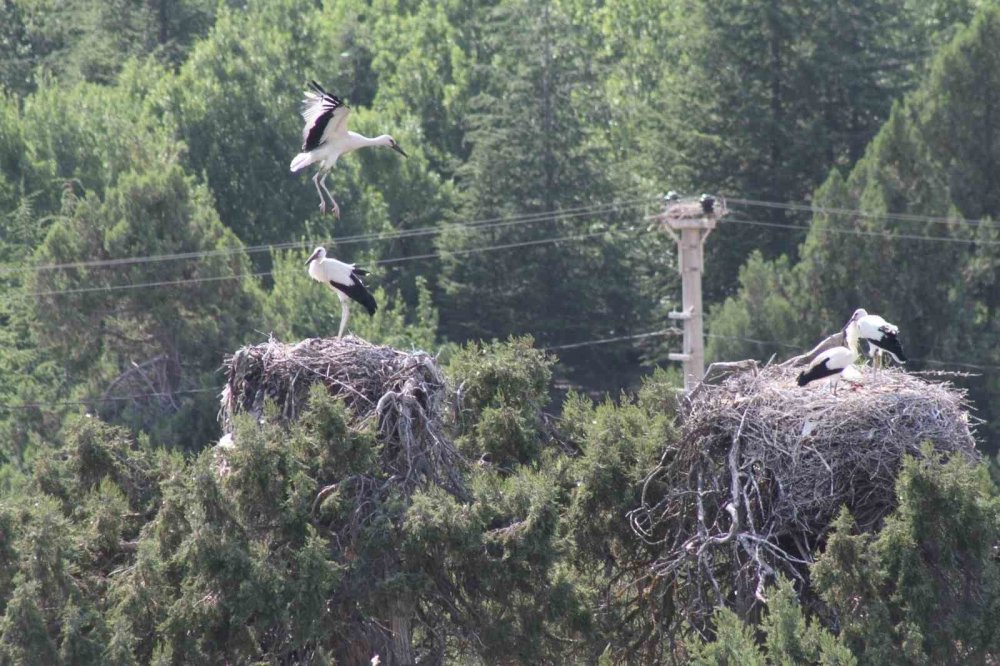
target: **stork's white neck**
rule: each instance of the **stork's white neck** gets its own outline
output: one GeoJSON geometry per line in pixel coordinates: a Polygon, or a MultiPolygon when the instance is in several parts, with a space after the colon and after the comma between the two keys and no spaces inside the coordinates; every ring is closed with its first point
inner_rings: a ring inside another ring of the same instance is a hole
{"type": "Polygon", "coordinates": [[[345,143],[345,148],[343,152],[349,152],[363,147],[380,146],[385,146],[389,145],[389,137],[386,135],[381,135],[377,137],[368,137],[352,131],[347,132],[348,139],[345,143]]]}
{"type": "Polygon", "coordinates": [[[857,321],[852,321],[848,326],[845,333],[846,342],[849,349],[856,354],[860,354],[860,346],[859,348],[860,336],[859,327],[857,321]]]}
{"type": "Polygon", "coordinates": [[[317,259],[310,262],[308,269],[308,275],[319,282],[325,282],[326,280],[321,263],[324,259],[317,259]]]}

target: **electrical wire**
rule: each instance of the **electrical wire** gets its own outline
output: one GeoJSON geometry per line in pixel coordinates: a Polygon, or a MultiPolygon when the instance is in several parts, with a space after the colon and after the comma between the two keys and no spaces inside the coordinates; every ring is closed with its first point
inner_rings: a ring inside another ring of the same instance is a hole
{"type": "MultiPolygon", "coordinates": [[[[911,358],[907,361],[945,366],[954,366],[985,370],[1000,370],[1000,365],[994,365],[974,364],[956,361],[942,361],[934,359],[918,358],[911,358]]],[[[739,336],[732,336],[708,333],[705,337],[710,338],[736,340],[749,342],[758,344],[773,345],[793,349],[799,349],[798,346],[773,340],[765,340],[739,336]]]]}
{"type": "MultiPolygon", "coordinates": [[[[288,272],[276,271],[260,271],[262,272],[235,274],[231,275],[188,278],[140,283],[83,287],[61,290],[30,292],[21,295],[29,298],[98,292],[107,292],[156,287],[185,285],[228,280],[240,280],[249,278],[288,274],[288,272]]],[[[462,256],[485,252],[562,242],[582,240],[608,234],[607,229],[602,231],[541,239],[451,251],[443,251],[418,255],[388,258],[375,261],[373,265],[387,265],[419,260],[423,260],[453,256],[462,256]]]]}
{"type": "MultiPolygon", "coordinates": [[[[68,401],[32,402],[13,405],[0,405],[0,409],[22,409],[67,406],[85,406],[97,403],[137,400],[143,398],[166,397],[183,394],[220,393],[224,387],[207,388],[180,390],[170,393],[161,392],[133,394],[126,396],[112,396],[87,400],[68,401]]],[[[577,348],[672,335],[678,335],[683,332],[675,327],[637,334],[592,339],[578,342],[540,348],[541,351],[551,351],[577,348]]],[[[941,366],[953,366],[981,370],[1000,370],[1000,366],[948,361],[941,361],[933,359],[911,359],[912,361],[941,366]]],[[[772,344],[788,348],[799,349],[794,345],[772,340],[764,340],[740,336],[732,336],[708,333],[704,337],[711,338],[738,340],[761,344],[772,344]]]]}
{"type": "MultiPolygon", "coordinates": [[[[559,211],[506,218],[492,218],[471,222],[420,228],[395,232],[363,234],[330,239],[332,243],[342,245],[360,242],[391,240],[437,234],[450,229],[463,229],[476,230],[534,223],[614,212],[651,202],[651,198],[646,197],[622,201],[597,204],[559,211]]],[[[25,267],[0,267],[0,274],[22,271],[35,271],[73,268],[106,267],[163,261],[203,258],[244,252],[248,253],[311,246],[309,241],[296,241],[263,246],[241,247],[194,252],[130,257],[25,267]]],[[[881,238],[887,240],[905,240],[923,242],[943,242],[992,246],[1000,245],[1000,241],[954,238],[823,227],[810,227],[751,219],[726,218],[726,224],[739,224],[769,228],[881,238]]],[[[243,275],[156,281],[131,285],[117,285],[37,292],[28,295],[33,296],[167,286],[200,282],[266,276],[268,271],[243,275]]],[[[783,204],[744,199],[729,199],[728,201],[797,209],[808,208],[795,204],[783,204]]],[[[906,216],[910,220],[946,221],[946,218],[906,216]]],[[[409,260],[409,258],[399,258],[375,262],[386,264],[409,260]]],[[[820,209],[861,214],[865,212],[846,209],[820,209]]],[[[439,252],[411,258],[418,259],[442,256],[439,252]]]]}
{"type": "Polygon", "coordinates": [[[798,346],[771,340],[764,340],[747,337],[706,333],[704,337],[716,339],[723,339],[743,341],[758,344],[771,344],[793,349],[798,349],[798,346]]]}
{"type": "Polygon", "coordinates": [[[814,214],[848,215],[868,218],[912,222],[934,223],[950,225],[984,226],[991,228],[1000,228],[1000,223],[989,220],[978,220],[967,218],[931,216],[899,213],[880,213],[855,209],[819,206],[812,204],[799,204],[726,197],[727,203],[732,203],[754,207],[810,212],[814,214]]]}
{"type": "MultiPolygon", "coordinates": [[[[599,204],[556,212],[484,220],[385,233],[365,234],[332,239],[337,244],[398,239],[440,233],[454,228],[474,230],[546,221],[615,211],[653,201],[649,197],[621,202],[599,204]]],[[[69,268],[116,266],[159,261],[199,258],[243,252],[248,253],[309,246],[308,242],[298,242],[195,252],[131,257],[29,267],[0,267],[0,274],[26,270],[53,270],[69,268]]],[[[759,207],[809,211],[816,213],[847,214],[876,218],[980,226],[987,223],[978,220],[897,214],[877,214],[859,210],[820,207],[731,198],[727,202],[759,207]]],[[[727,223],[805,231],[815,230],[819,232],[926,242],[955,242],[969,244],[1000,245],[1000,241],[985,241],[904,234],[891,234],[853,229],[817,228],[763,221],[726,218],[727,223]]],[[[591,238],[603,235],[608,231],[595,232],[475,248],[377,260],[376,266],[450,256],[461,256],[483,252],[591,238]]],[[[280,272],[266,271],[238,275],[169,280],[128,285],[114,285],[30,293],[26,296],[42,296],[167,286],[272,275],[280,272]]],[[[90,405],[97,403],[222,391],[221,387],[183,390],[170,393],[155,393],[114,396],[90,400],[39,402],[0,406],[9,409],[22,409],[55,406],[90,405]]],[[[675,327],[651,332],[594,339],[542,348],[546,351],[576,348],[656,337],[681,333],[675,327]]],[[[1000,366],[928,359],[912,359],[926,364],[961,367],[982,370],[1000,370],[1000,366]]],[[[707,338],[731,339],[760,344],[771,344],[789,348],[797,348],[784,342],[708,333],[707,338]]]]}
{"type": "MultiPolygon", "coordinates": [[[[658,201],[659,197],[639,197],[611,202],[604,202],[552,211],[514,216],[487,218],[467,222],[428,226],[392,232],[379,232],[319,240],[316,244],[335,244],[339,245],[417,237],[436,234],[453,229],[467,229],[474,230],[534,223],[583,216],[598,212],[628,208],[658,201]]],[[[312,243],[305,241],[292,241],[280,243],[156,255],[140,255],[111,259],[28,266],[0,266],[0,275],[22,272],[32,272],[78,268],[110,267],[144,263],[205,258],[242,253],[252,254],[279,249],[308,248],[312,243]]],[[[738,198],[727,198],[727,202],[749,206],[827,214],[853,215],[875,219],[888,219],[912,222],[928,222],[952,225],[957,224],[1000,228],[1000,224],[982,220],[888,213],[877,213],[856,209],[823,207],[806,204],[797,204],[738,198]]],[[[991,244],[996,242],[924,236],[893,234],[889,236],[914,240],[991,244]]],[[[788,229],[809,229],[809,227],[758,221],[727,219],[727,223],[753,224],[788,229]]],[[[848,229],[828,229],[820,230],[824,232],[877,236],[886,236],[882,233],[848,229]]]]}
{"type": "Polygon", "coordinates": [[[679,335],[683,332],[677,328],[674,327],[645,333],[597,339],[574,343],[550,346],[539,349],[543,351],[547,351],[578,348],[581,347],[612,343],[614,342],[625,341],[663,336],[671,334],[679,335]]]}
{"type": "Polygon", "coordinates": [[[731,219],[727,217],[723,223],[728,224],[739,224],[764,227],[795,230],[805,232],[830,233],[842,235],[851,235],[869,237],[874,237],[886,240],[906,240],[930,242],[945,242],[989,246],[1000,245],[1000,241],[996,241],[942,237],[890,233],[852,229],[844,229],[814,226],[810,227],[797,225],[775,223],[758,220],[731,219]]]}
{"type": "Polygon", "coordinates": [[[241,246],[218,249],[154,255],[139,255],[111,259],[71,262],[33,266],[0,266],[0,275],[22,272],[36,272],[79,268],[116,267],[135,264],[225,256],[242,253],[251,254],[280,249],[308,248],[313,245],[342,245],[419,237],[455,230],[480,230],[546,222],[625,210],[656,201],[648,196],[611,202],[604,202],[552,211],[503,217],[487,218],[470,222],[441,224],[389,232],[377,232],[310,241],[294,241],[253,246],[241,246]]]}
{"type": "MultiPolygon", "coordinates": [[[[113,291],[200,283],[224,280],[241,279],[279,274],[273,271],[260,272],[223,276],[217,276],[157,281],[133,284],[100,286],[33,292],[23,295],[33,297],[85,293],[103,291],[113,291]]],[[[572,240],[600,235],[605,231],[579,236],[559,237],[456,251],[444,251],[408,257],[389,258],[376,261],[374,265],[386,265],[408,261],[453,256],[554,242],[560,240],[572,240]]],[[[812,229],[817,232],[880,238],[886,240],[909,240],[921,242],[945,242],[986,245],[991,246],[1000,245],[1000,241],[979,241],[972,239],[963,239],[903,234],[889,234],[859,230],[839,229],[817,227],[812,229]]],[[[809,227],[768,222],[759,220],[733,219],[726,218],[725,224],[737,224],[802,231],[810,231],[809,227]]],[[[597,212],[588,212],[588,216],[601,214],[597,212]]],[[[297,243],[300,247],[305,244],[297,243]]]]}

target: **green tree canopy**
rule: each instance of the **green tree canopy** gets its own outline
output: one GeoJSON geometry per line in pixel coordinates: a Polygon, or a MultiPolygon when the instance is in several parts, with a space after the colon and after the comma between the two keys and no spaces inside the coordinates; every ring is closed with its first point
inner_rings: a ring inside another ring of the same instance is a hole
{"type": "Polygon", "coordinates": [[[65,198],[64,207],[35,256],[35,264],[42,266],[28,278],[26,297],[31,299],[38,345],[47,353],[63,359],[65,395],[93,399],[101,414],[122,418],[142,428],[152,429],[167,415],[174,422],[168,440],[184,432],[186,445],[201,445],[211,435],[208,426],[213,411],[202,393],[215,389],[214,367],[261,318],[261,299],[240,242],[219,222],[206,189],[196,185],[177,163],[168,161],[126,174],[101,197],[92,192],[65,198]],[[141,257],[137,260],[99,262],[104,258],[141,257]],[[197,416],[201,427],[192,427],[197,416]]]}

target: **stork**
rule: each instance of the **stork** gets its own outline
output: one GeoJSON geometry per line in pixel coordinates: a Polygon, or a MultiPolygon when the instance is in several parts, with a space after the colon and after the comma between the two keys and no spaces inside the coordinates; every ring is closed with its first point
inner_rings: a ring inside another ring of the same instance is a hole
{"type": "Polygon", "coordinates": [[[858,308],[854,313],[845,330],[845,336],[851,348],[860,353],[859,342],[862,339],[868,342],[873,360],[873,367],[878,368],[885,353],[889,354],[898,363],[905,363],[906,359],[898,338],[898,327],[887,322],[881,316],[868,314],[866,310],[858,308]]]}
{"type": "Polygon", "coordinates": [[[707,215],[714,213],[715,198],[707,193],[703,193],[699,200],[702,210],[707,215]]]}
{"type": "Polygon", "coordinates": [[[302,152],[295,156],[290,165],[291,172],[295,172],[313,163],[319,163],[319,168],[312,179],[320,196],[320,212],[326,212],[326,201],[323,194],[329,197],[333,214],[340,217],[339,206],[325,185],[326,177],[341,155],[365,147],[378,146],[389,147],[406,157],[407,155],[390,135],[385,134],[372,138],[347,130],[347,120],[350,110],[341,99],[327,92],[315,81],[311,81],[305,94],[301,114],[304,120],[302,152]]]}
{"type": "Polygon", "coordinates": [[[842,374],[851,367],[858,354],[852,347],[836,346],[823,352],[816,357],[805,371],[799,374],[797,380],[798,386],[804,386],[815,380],[832,377],[832,391],[836,396],[836,388],[842,374]]]}
{"type": "Polygon", "coordinates": [[[377,303],[367,290],[361,278],[369,273],[355,266],[327,257],[325,247],[317,247],[304,265],[308,266],[308,274],[316,281],[327,284],[337,293],[342,305],[342,312],[340,325],[337,338],[342,337],[345,328],[349,317],[349,304],[352,299],[364,306],[370,315],[374,315],[377,309],[377,303]]]}

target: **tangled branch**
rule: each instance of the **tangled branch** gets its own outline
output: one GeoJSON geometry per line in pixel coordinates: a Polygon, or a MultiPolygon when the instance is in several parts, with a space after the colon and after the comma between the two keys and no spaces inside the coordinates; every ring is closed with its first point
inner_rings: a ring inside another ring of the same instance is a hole
{"type": "Polygon", "coordinates": [[[416,487],[431,483],[438,485],[459,496],[464,494],[461,472],[462,457],[442,433],[440,413],[446,398],[445,379],[433,358],[424,352],[408,353],[385,346],[376,346],[354,336],[340,339],[310,338],[290,346],[271,338],[268,342],[238,349],[225,363],[227,382],[221,397],[220,419],[226,432],[231,432],[234,414],[248,413],[258,420],[263,418],[265,401],[274,401],[284,422],[295,420],[306,405],[310,388],[314,383],[322,383],[332,395],[340,396],[356,415],[359,425],[375,418],[379,439],[384,445],[380,466],[395,486],[401,486],[407,497],[416,487]]]}
{"type": "Polygon", "coordinates": [[[931,442],[938,451],[978,459],[965,394],[947,383],[933,383],[898,370],[882,370],[875,380],[867,368],[863,374],[864,383],[851,389],[844,387],[834,397],[825,385],[796,386],[797,369],[791,365],[758,367],[751,362],[710,369],[713,384],[703,383],[682,405],[682,437],[666,449],[660,462],[644,481],[641,505],[629,515],[634,531],[661,553],[652,565],[652,574],[672,581],[690,621],[698,627],[717,604],[726,603],[740,612],[751,612],[763,598],[764,585],[779,573],[805,581],[806,565],[813,561],[839,508],[847,505],[861,529],[875,530],[896,505],[894,486],[904,455],[919,455],[922,443],[931,442]]]}

